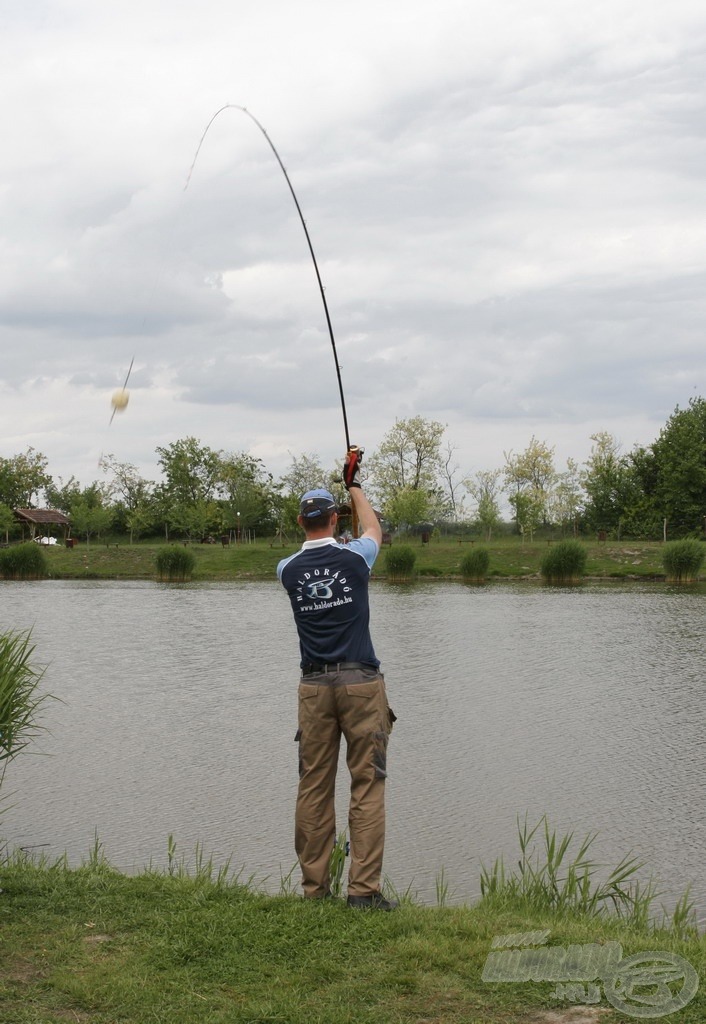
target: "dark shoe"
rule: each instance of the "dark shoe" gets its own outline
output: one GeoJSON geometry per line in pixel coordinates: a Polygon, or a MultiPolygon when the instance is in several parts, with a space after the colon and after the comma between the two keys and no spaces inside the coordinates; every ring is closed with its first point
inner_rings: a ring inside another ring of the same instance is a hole
{"type": "Polygon", "coordinates": [[[385,911],[391,911],[397,908],[399,904],[397,901],[385,899],[379,891],[374,893],[359,896],[353,895],[348,895],[347,900],[348,907],[359,909],[371,909],[385,911]]]}

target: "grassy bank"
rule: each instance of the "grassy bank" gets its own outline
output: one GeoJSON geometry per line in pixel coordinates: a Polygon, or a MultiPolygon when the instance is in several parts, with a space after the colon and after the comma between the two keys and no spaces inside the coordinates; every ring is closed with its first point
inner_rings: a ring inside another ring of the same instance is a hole
{"type": "MultiPolygon", "coordinates": [[[[73,578],[156,579],[156,555],[163,545],[148,543],[129,544],[123,541],[108,543],[79,544],[73,549],[58,547],[45,549],[50,576],[54,578],[73,578]]],[[[273,546],[266,540],[224,548],[219,545],[189,545],[195,560],[194,580],[272,579],[279,559],[298,550],[298,543],[293,537],[291,545],[273,546]]],[[[656,542],[587,542],[586,574],[590,577],[612,578],[665,579],[662,561],[663,544],[656,542]]],[[[504,538],[486,545],[490,557],[489,578],[516,578],[539,577],[540,564],[549,547],[546,540],[523,544],[518,538],[504,538]]],[[[425,545],[414,541],[417,574],[422,578],[461,578],[460,565],[464,555],[481,544],[451,539],[442,539],[425,545]]],[[[381,558],[375,571],[376,578],[384,577],[384,566],[381,558]]]]}
{"type": "MultiPolygon", "coordinates": [[[[545,913],[489,898],[472,907],[426,908],[407,903],[391,915],[349,910],[342,901],[306,902],[292,895],[267,896],[204,870],[192,877],[148,872],[129,878],[114,871],[97,857],[79,869],[37,866],[19,857],[0,867],[0,1018],[4,1024],[50,1024],[69,1021],[97,1024],[348,1024],[482,1024],[536,1024],[573,1020],[567,1002],[556,997],[554,982],[483,982],[483,968],[495,936],[550,929],[550,946],[618,941],[625,957],[642,951],[671,950],[687,960],[701,976],[706,968],[706,945],[703,938],[637,929],[617,920],[545,913]]],[[[688,1006],[666,1019],[691,1024],[706,1019],[706,994],[700,991],[688,1006]]],[[[602,995],[600,1020],[610,1024],[627,1018],[612,1010],[602,995]]]]}

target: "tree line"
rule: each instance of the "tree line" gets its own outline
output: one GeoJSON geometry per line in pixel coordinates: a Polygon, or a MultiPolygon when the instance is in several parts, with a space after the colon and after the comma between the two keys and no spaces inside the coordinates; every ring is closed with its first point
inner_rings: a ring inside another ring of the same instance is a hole
{"type": "MultiPolygon", "coordinates": [[[[550,527],[564,534],[659,539],[668,531],[670,537],[703,536],[706,519],[706,399],[692,397],[686,409],[677,407],[652,444],[623,452],[617,439],[607,431],[593,435],[590,456],[581,466],[570,458],[563,470],[556,467],[553,448],[533,436],[524,452],[505,451],[501,467],[464,474],[455,459],[456,448],[447,438],[444,424],[419,416],[396,421],[377,449],[362,462],[366,487],[390,530],[429,530],[444,523],[449,530],[474,528],[490,539],[497,529],[508,529],[501,510],[511,509],[512,529],[530,538],[540,529],[550,527]]],[[[71,517],[73,534],[89,539],[109,533],[127,535],[131,541],[148,536],[197,540],[226,533],[272,535],[295,530],[300,494],[311,488],[326,485],[345,503],[340,464],[325,470],[316,454],[294,456],[286,473],[276,480],[261,460],[245,452],[215,451],[191,436],[155,450],[162,479],[146,480],[134,466],[108,454],[100,461],[101,478],[84,487],[74,478],[53,480],[46,457],[35,449],[0,459],[0,531],[7,540],[17,528],[13,509],[43,506],[59,510],[71,517]]]]}

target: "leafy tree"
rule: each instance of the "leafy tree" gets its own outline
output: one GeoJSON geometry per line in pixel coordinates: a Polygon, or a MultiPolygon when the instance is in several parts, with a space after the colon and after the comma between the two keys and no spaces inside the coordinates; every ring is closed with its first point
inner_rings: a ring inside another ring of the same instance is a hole
{"type": "MultiPolygon", "coordinates": [[[[393,523],[400,513],[395,506],[397,494],[411,490],[424,493],[426,510],[424,518],[433,521],[447,516],[450,511],[450,505],[443,486],[445,465],[441,447],[445,427],[440,423],[419,416],[404,420],[397,420],[367,464],[372,484],[372,490],[387,519],[393,523]]],[[[422,499],[417,497],[417,507],[422,508],[422,499]]],[[[403,504],[410,499],[403,497],[403,504]]]]}
{"type": "Polygon", "coordinates": [[[243,529],[251,529],[256,527],[272,528],[275,517],[274,481],[271,474],[267,473],[261,460],[246,453],[233,453],[222,458],[221,479],[221,487],[223,495],[224,526],[229,527],[237,526],[243,529]]]}
{"type": "Polygon", "coordinates": [[[666,519],[677,536],[702,531],[706,512],[706,400],[700,397],[691,399],[687,410],[677,407],[651,448],[655,471],[654,501],[656,510],[666,519]]]}
{"type": "MultiPolygon", "coordinates": [[[[511,492],[510,503],[517,513],[518,508],[522,509],[525,516],[529,515],[527,522],[534,522],[537,509],[539,509],[539,521],[536,526],[548,520],[548,508],[551,492],[557,477],[553,462],[554,448],[549,448],[545,442],[540,442],[533,435],[529,445],[525,451],[516,455],[511,451],[505,453],[505,468],[504,472],[507,489],[511,492]],[[516,501],[519,495],[525,495],[529,500],[516,501]]],[[[532,533],[535,528],[523,531],[516,516],[519,531],[532,533]]]]}
{"type": "Polygon", "coordinates": [[[188,437],[164,447],[159,447],[155,450],[159,457],[158,462],[166,478],[167,489],[175,502],[188,504],[215,498],[221,474],[221,453],[201,445],[196,438],[188,437]]]}
{"type": "Polygon", "coordinates": [[[600,432],[590,436],[594,443],[581,475],[581,482],[586,494],[584,509],[584,521],[589,530],[618,532],[630,504],[634,502],[634,479],[629,459],[621,455],[619,443],[615,437],[607,432],[600,432]]]}
{"type": "Polygon", "coordinates": [[[3,503],[0,503],[0,533],[5,534],[5,543],[9,543],[9,532],[15,525],[15,518],[12,509],[7,505],[3,503]]]}
{"type": "Polygon", "coordinates": [[[487,540],[491,540],[492,532],[500,521],[500,511],[499,498],[502,491],[501,481],[502,469],[477,471],[473,478],[464,481],[464,485],[476,503],[476,519],[484,532],[487,540]]]}
{"type": "Polygon", "coordinates": [[[441,445],[445,427],[440,423],[417,416],[409,419],[396,421],[369,462],[369,470],[374,479],[375,487],[384,502],[406,487],[418,490],[435,490],[443,468],[441,445]]]}
{"type": "Polygon", "coordinates": [[[528,534],[531,542],[534,534],[541,524],[546,513],[546,495],[542,492],[536,492],[535,490],[525,489],[512,494],[508,500],[514,511],[518,529],[524,541],[528,534]]]}
{"type": "Polygon", "coordinates": [[[459,495],[459,490],[464,485],[464,481],[458,479],[459,465],[454,462],[456,447],[447,441],[446,445],[441,455],[442,471],[447,503],[450,517],[455,521],[462,519],[464,511],[463,497],[459,495]]]}
{"type": "Polygon", "coordinates": [[[548,504],[548,513],[550,521],[560,527],[563,533],[570,527],[575,535],[578,530],[578,523],[582,500],[580,477],[578,465],[573,459],[567,459],[567,470],[557,476],[554,488],[549,497],[548,504]]]}
{"type": "Polygon", "coordinates": [[[318,455],[314,453],[304,454],[297,456],[292,456],[292,461],[288,470],[279,480],[284,494],[298,498],[309,490],[328,486],[330,474],[327,474],[321,465],[318,455]]]}
{"type": "Polygon", "coordinates": [[[115,515],[115,510],[110,501],[111,494],[109,486],[96,481],[83,489],[73,475],[65,485],[60,477],[61,487],[56,487],[53,483],[47,488],[46,495],[49,505],[63,512],[70,517],[72,529],[79,536],[85,536],[88,543],[92,536],[103,533],[112,525],[115,515]]]}
{"type": "Polygon", "coordinates": [[[397,491],[385,508],[385,517],[393,528],[413,528],[429,521],[433,510],[429,493],[409,486],[397,491]]]}
{"type": "Polygon", "coordinates": [[[219,532],[223,529],[223,516],[221,507],[216,500],[198,499],[191,501],[178,501],[170,504],[170,525],[191,540],[204,538],[214,531],[219,532]]]}
{"type": "Polygon", "coordinates": [[[187,437],[164,447],[157,447],[158,461],[166,477],[166,483],[163,490],[159,492],[159,506],[166,531],[169,525],[191,537],[202,537],[212,530],[221,528],[222,517],[216,500],[220,487],[222,472],[221,453],[201,445],[197,438],[187,437]]]}
{"type": "Polygon", "coordinates": [[[113,510],[99,503],[92,503],[90,496],[82,496],[72,505],[71,516],[72,529],[80,536],[85,536],[88,545],[92,536],[101,534],[110,527],[113,519],[113,510]]]}
{"type": "Polygon", "coordinates": [[[51,484],[51,478],[47,471],[48,461],[46,456],[29,446],[27,451],[9,458],[0,458],[0,501],[12,508],[33,507],[42,491],[51,484]]]}
{"type": "Polygon", "coordinates": [[[626,471],[622,481],[621,514],[619,525],[618,536],[623,533],[629,536],[648,538],[657,538],[662,536],[663,515],[657,506],[655,495],[657,483],[657,468],[652,449],[637,445],[626,458],[626,471]]]}
{"type": "Polygon", "coordinates": [[[292,456],[292,461],[288,470],[280,479],[277,489],[278,493],[274,503],[279,523],[286,531],[297,529],[297,518],[299,514],[300,497],[309,490],[324,487],[331,487],[333,483],[332,474],[327,474],[321,465],[318,455],[314,453],[292,456]]]}
{"type": "Polygon", "coordinates": [[[130,544],[137,537],[154,526],[157,514],[154,502],[154,484],[142,477],[135,466],[126,462],[119,462],[112,453],[101,457],[100,465],[104,473],[113,475],[109,484],[111,497],[118,497],[116,516],[123,519],[130,535],[130,544]]]}
{"type": "Polygon", "coordinates": [[[79,482],[72,475],[65,485],[62,477],[59,478],[59,485],[55,485],[53,481],[45,488],[45,495],[48,506],[65,514],[70,516],[73,505],[81,498],[81,488],[79,482]]]}

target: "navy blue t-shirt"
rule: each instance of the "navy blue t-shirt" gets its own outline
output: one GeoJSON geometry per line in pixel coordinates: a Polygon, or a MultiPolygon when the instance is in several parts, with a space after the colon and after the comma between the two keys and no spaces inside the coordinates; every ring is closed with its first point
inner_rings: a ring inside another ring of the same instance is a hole
{"type": "Polygon", "coordinates": [[[375,655],[369,629],[368,583],[371,569],[378,552],[378,544],[370,537],[362,537],[345,545],[339,544],[332,537],[305,542],[299,552],[281,561],[277,568],[277,574],[289,595],[299,637],[302,669],[309,664],[359,662],[378,668],[380,663],[375,655]]]}

